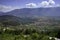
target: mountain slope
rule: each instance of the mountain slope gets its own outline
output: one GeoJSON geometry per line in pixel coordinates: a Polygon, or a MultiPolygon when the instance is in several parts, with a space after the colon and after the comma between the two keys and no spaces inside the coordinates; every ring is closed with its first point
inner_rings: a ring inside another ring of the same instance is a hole
{"type": "Polygon", "coordinates": [[[60,7],[56,7],[52,8],[28,8],[18,9],[8,12],[7,13],[7,14],[12,15],[14,15],[20,17],[33,17],[46,16],[60,16],[60,10],[59,12],[60,8],[60,7]]]}
{"type": "Polygon", "coordinates": [[[33,23],[34,19],[26,18],[22,18],[11,15],[3,15],[1,16],[0,17],[0,23],[4,25],[5,26],[10,26],[8,25],[14,26],[22,24],[28,24],[33,23]]]}

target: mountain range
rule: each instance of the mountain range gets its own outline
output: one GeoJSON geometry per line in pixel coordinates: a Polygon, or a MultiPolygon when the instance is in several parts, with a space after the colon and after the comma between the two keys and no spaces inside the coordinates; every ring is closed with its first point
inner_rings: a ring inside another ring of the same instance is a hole
{"type": "Polygon", "coordinates": [[[60,7],[53,7],[55,8],[51,7],[53,8],[29,8],[17,9],[13,10],[9,12],[3,13],[4,12],[0,12],[0,15],[12,15],[20,17],[33,17],[46,16],[60,16],[60,7]]]}
{"type": "MultiPolygon", "coordinates": [[[[52,8],[23,8],[23,9],[16,9],[9,12],[6,12],[4,13],[4,12],[0,12],[0,23],[5,24],[5,25],[12,25],[13,24],[13,25],[17,25],[18,24],[20,25],[20,24],[29,24],[29,23],[35,23],[36,24],[36,23],[40,25],[42,21],[44,23],[44,21],[48,20],[48,23],[47,24],[50,23],[49,21],[53,21],[53,20],[56,20],[60,22],[59,20],[60,20],[60,7],[55,7],[53,8],[53,7],[52,8]],[[39,22],[41,20],[41,22],[39,22]],[[38,22],[37,22],[38,21],[38,22]]],[[[53,23],[55,23],[54,21],[53,23]]],[[[45,22],[46,23],[46,22],[45,22]]]]}

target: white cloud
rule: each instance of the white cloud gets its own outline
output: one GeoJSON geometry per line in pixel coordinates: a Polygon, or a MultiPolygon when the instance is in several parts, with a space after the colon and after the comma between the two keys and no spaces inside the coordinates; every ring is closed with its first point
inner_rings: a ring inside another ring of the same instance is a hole
{"type": "Polygon", "coordinates": [[[37,3],[30,3],[26,4],[26,7],[29,8],[33,8],[42,7],[46,8],[47,7],[60,7],[60,5],[59,4],[55,4],[57,3],[53,0],[49,0],[47,1],[43,1],[39,3],[35,4],[37,3]]]}
{"type": "Polygon", "coordinates": [[[42,7],[59,7],[60,5],[59,4],[55,4],[57,3],[53,0],[48,0],[50,1],[43,1],[39,4],[41,8],[42,7]]]}
{"type": "Polygon", "coordinates": [[[30,8],[34,8],[38,6],[34,3],[29,3],[25,5],[27,6],[25,7],[30,8]]]}
{"type": "Polygon", "coordinates": [[[42,1],[40,4],[41,7],[45,7],[44,6],[46,7],[50,4],[46,1],[42,1]]]}
{"type": "Polygon", "coordinates": [[[49,2],[49,5],[55,5],[55,1],[51,0],[49,0],[48,4],[49,2]]]}
{"type": "Polygon", "coordinates": [[[19,9],[19,7],[15,7],[3,5],[0,5],[0,11],[3,12],[7,12],[15,9],[19,9]]]}

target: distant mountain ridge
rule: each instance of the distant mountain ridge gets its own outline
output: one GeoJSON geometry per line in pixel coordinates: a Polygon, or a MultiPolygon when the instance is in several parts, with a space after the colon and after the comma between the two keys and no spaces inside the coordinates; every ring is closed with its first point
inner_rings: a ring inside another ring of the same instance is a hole
{"type": "Polygon", "coordinates": [[[53,7],[55,8],[51,7],[53,8],[29,8],[17,9],[14,10],[3,14],[4,13],[0,13],[0,15],[12,15],[20,17],[33,17],[46,16],[60,16],[60,7],[53,7]]]}

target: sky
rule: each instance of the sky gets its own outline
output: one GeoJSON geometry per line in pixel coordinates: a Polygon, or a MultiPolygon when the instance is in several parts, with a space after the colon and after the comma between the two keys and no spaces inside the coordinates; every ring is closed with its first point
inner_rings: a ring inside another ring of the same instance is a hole
{"type": "Polygon", "coordinates": [[[0,11],[4,11],[5,12],[10,11],[15,9],[28,8],[33,8],[44,7],[44,8],[51,7],[60,7],[60,0],[0,0],[0,11]]]}

